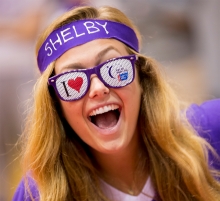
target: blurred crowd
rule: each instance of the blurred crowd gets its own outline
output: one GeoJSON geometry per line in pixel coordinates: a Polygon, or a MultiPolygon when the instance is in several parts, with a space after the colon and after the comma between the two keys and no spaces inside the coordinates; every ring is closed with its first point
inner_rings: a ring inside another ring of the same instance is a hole
{"type": "Polygon", "coordinates": [[[220,55],[220,25],[219,21],[220,17],[220,1],[216,0],[176,0],[164,1],[160,0],[156,1],[150,0],[113,0],[109,1],[105,0],[36,0],[17,0],[16,3],[12,0],[0,0],[0,182],[0,201],[5,201],[10,200],[19,181],[21,173],[19,160],[15,160],[18,155],[18,151],[15,145],[22,130],[26,116],[27,104],[31,97],[32,90],[35,82],[39,75],[36,65],[34,46],[38,36],[51,21],[67,10],[75,6],[82,5],[90,5],[97,6],[108,5],[117,7],[127,14],[136,24],[142,33],[143,41],[141,52],[156,59],[159,63],[162,71],[183,101],[199,103],[208,99],[216,98],[220,98],[220,86],[218,77],[220,74],[220,68],[218,64],[218,59],[220,55]]]}

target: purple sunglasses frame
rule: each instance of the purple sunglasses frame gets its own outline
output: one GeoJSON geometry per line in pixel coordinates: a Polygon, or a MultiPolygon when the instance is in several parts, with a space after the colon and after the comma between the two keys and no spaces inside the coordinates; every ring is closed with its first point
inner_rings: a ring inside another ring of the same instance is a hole
{"type": "Polygon", "coordinates": [[[61,100],[66,101],[75,101],[80,99],[84,97],[88,91],[90,87],[91,82],[90,78],[92,74],[96,74],[98,78],[102,81],[104,85],[110,88],[121,88],[128,85],[133,82],[135,75],[135,62],[137,59],[137,55],[127,55],[129,56],[124,56],[111,59],[107,60],[107,61],[96,66],[92,68],[86,69],[78,69],[65,72],[54,76],[49,78],[48,80],[48,84],[52,86],[55,90],[56,93],[61,100]],[[119,60],[120,59],[126,59],[130,61],[132,65],[133,75],[132,81],[123,86],[117,86],[113,87],[105,82],[100,73],[100,68],[107,63],[115,60],[119,60]],[[81,72],[85,73],[88,80],[88,84],[86,89],[85,91],[79,98],[67,100],[62,97],[59,93],[56,86],[56,81],[59,77],[64,75],[67,74],[71,73],[74,72],[81,72]]]}

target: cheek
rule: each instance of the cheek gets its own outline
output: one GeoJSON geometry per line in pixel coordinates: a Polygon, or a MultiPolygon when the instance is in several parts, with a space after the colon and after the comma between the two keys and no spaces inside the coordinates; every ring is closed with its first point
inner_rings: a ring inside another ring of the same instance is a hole
{"type": "Polygon", "coordinates": [[[71,126],[74,129],[73,127],[79,123],[80,122],[80,118],[82,118],[82,103],[80,101],[72,102],[67,102],[63,101],[62,103],[61,101],[61,107],[62,113],[64,117],[71,126]]]}
{"type": "Polygon", "coordinates": [[[133,104],[133,106],[136,106],[140,104],[140,102],[142,90],[139,83],[137,79],[135,79],[125,90],[124,92],[123,90],[122,96],[125,102],[130,103],[128,104],[133,104]]]}
{"type": "Polygon", "coordinates": [[[140,86],[137,80],[134,80],[134,81],[131,86],[131,90],[129,90],[129,92],[125,98],[125,105],[127,105],[127,109],[129,113],[129,115],[133,116],[133,117],[137,118],[138,114],[139,114],[141,98],[141,91],[142,91],[140,86]]]}

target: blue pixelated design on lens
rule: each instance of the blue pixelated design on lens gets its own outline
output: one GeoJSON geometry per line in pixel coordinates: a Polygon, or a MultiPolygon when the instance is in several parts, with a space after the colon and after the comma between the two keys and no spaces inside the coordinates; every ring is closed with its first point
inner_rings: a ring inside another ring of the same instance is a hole
{"type": "Polygon", "coordinates": [[[123,73],[119,74],[119,80],[121,81],[129,79],[128,78],[128,72],[123,73]]]}

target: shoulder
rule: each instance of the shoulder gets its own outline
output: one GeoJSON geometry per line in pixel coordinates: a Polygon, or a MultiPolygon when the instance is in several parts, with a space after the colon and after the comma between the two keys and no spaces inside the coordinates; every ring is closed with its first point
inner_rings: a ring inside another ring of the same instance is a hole
{"type": "Polygon", "coordinates": [[[187,113],[187,117],[190,122],[192,125],[197,131],[203,137],[207,138],[206,134],[209,133],[209,135],[213,135],[210,137],[214,138],[213,137],[220,140],[220,99],[213,99],[215,100],[210,100],[205,102],[200,105],[193,104],[188,108],[187,113]]]}
{"type": "Polygon", "coordinates": [[[22,179],[17,188],[13,198],[13,201],[34,201],[39,201],[39,195],[36,183],[32,178],[28,176],[28,177],[22,179]],[[33,199],[30,198],[33,197],[33,199]]]}
{"type": "MultiPolygon", "coordinates": [[[[198,133],[198,134],[209,142],[216,151],[220,157],[220,99],[213,99],[215,100],[210,100],[205,102],[200,105],[192,104],[188,109],[186,114],[189,121],[194,128],[198,133]]],[[[220,169],[220,165],[218,161],[214,166],[215,166],[219,169],[220,169]]],[[[212,164],[215,160],[215,159],[211,157],[211,162],[212,164]]]]}

